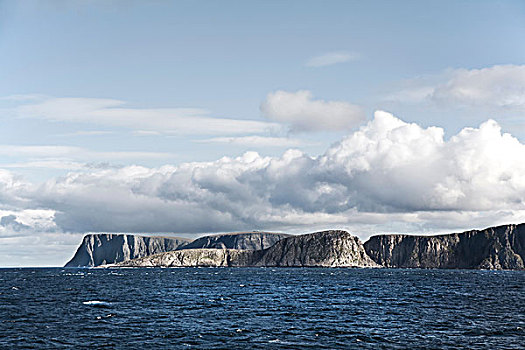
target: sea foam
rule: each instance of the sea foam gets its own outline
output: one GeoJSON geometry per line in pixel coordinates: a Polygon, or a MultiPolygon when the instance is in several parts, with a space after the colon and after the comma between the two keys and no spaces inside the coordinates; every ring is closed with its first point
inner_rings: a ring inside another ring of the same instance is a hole
{"type": "Polygon", "coordinates": [[[83,304],[86,305],[94,306],[105,307],[111,306],[111,303],[103,301],[95,300],[92,300],[88,301],[84,301],[83,304]]]}

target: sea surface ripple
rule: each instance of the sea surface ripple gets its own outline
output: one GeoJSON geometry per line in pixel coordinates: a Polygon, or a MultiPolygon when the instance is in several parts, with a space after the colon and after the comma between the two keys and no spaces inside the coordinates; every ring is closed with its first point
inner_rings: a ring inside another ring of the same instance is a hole
{"type": "Polygon", "coordinates": [[[20,269],[0,269],[0,348],[143,349],[349,349],[404,349],[408,348],[443,349],[524,349],[525,340],[525,272],[510,271],[292,268],[178,268],[102,269],[24,268],[20,269]]]}

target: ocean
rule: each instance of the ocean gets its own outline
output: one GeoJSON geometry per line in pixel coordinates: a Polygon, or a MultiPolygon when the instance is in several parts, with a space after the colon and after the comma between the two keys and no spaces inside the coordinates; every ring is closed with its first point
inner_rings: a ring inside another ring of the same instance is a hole
{"type": "Polygon", "coordinates": [[[0,348],[103,349],[355,349],[459,349],[523,349],[525,345],[525,271],[511,271],[308,268],[153,268],[116,269],[13,268],[0,270],[0,348]]]}

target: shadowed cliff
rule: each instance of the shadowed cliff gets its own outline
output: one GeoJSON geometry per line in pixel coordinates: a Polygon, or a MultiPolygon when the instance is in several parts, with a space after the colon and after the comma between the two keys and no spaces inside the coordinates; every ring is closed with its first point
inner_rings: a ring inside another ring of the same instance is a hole
{"type": "Polygon", "coordinates": [[[362,243],[358,238],[345,231],[333,230],[288,237],[278,242],[274,245],[260,253],[260,257],[256,258],[255,266],[279,266],[300,267],[305,266],[312,267],[316,266],[321,267],[374,267],[378,266],[374,261],[370,259],[366,253],[362,243]]]}
{"type": "Polygon", "coordinates": [[[253,231],[255,232],[246,232],[212,235],[201,237],[180,248],[183,249],[212,248],[229,249],[254,250],[262,250],[270,247],[282,239],[290,236],[289,234],[253,231]]]}
{"type": "Polygon", "coordinates": [[[127,260],[143,257],[158,253],[174,250],[187,244],[190,240],[182,238],[154,237],[118,234],[90,234],[85,236],[75,255],[64,267],[90,267],[121,262],[127,260]]]}
{"type": "Polygon", "coordinates": [[[518,225],[506,225],[480,230],[475,230],[459,233],[431,236],[393,235],[380,235],[371,237],[364,245],[367,253],[375,262],[386,267],[415,268],[496,269],[524,269],[525,251],[525,224],[518,225]]]}
{"type": "Polygon", "coordinates": [[[201,249],[205,248],[224,249],[261,250],[268,248],[280,240],[290,236],[286,234],[263,232],[244,232],[205,236],[192,241],[191,239],[117,234],[92,234],[86,235],[73,258],[64,267],[90,267],[111,264],[161,253],[183,249],[201,249]]]}

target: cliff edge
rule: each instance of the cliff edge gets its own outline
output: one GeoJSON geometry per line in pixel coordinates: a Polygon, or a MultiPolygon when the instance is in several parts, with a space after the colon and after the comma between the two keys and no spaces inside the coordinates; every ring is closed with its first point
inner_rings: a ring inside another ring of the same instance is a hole
{"type": "Polygon", "coordinates": [[[198,238],[181,248],[182,249],[212,248],[221,249],[255,250],[262,250],[270,247],[279,241],[292,235],[281,233],[277,233],[253,231],[254,232],[245,232],[211,235],[198,238]]]}
{"type": "Polygon", "coordinates": [[[386,267],[411,268],[476,269],[505,269],[520,270],[525,268],[525,224],[506,225],[479,230],[475,230],[459,233],[431,236],[393,235],[380,235],[371,237],[364,245],[367,254],[377,263],[386,267]]]}
{"type": "Polygon", "coordinates": [[[123,261],[174,250],[187,244],[192,240],[181,238],[155,237],[119,234],[87,234],[72,259],[64,267],[91,267],[100,265],[117,263],[123,261]]]}

